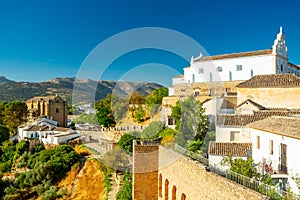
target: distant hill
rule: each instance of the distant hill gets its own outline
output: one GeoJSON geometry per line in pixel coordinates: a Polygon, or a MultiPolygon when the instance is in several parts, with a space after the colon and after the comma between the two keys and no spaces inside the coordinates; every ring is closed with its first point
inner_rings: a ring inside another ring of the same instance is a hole
{"type": "Polygon", "coordinates": [[[110,93],[114,90],[118,91],[118,94],[123,95],[129,94],[133,91],[137,91],[143,94],[150,94],[152,90],[162,87],[161,85],[154,83],[127,82],[123,81],[119,82],[113,81],[98,81],[86,79],[87,80],[81,80],[74,78],[57,78],[42,82],[18,82],[6,79],[4,76],[0,76],[0,101],[23,100],[24,101],[36,96],[45,96],[58,94],[63,97],[67,98],[68,102],[71,102],[73,91],[74,84],[76,87],[76,92],[74,96],[77,100],[78,103],[78,98],[83,103],[89,103],[90,98],[91,94],[95,95],[95,100],[99,100],[106,97],[108,93],[110,93]]]}

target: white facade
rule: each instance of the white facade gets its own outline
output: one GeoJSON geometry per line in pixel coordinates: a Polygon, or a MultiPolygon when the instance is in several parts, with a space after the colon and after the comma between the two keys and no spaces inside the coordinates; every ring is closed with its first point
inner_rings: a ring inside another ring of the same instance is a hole
{"type": "Polygon", "coordinates": [[[247,143],[251,143],[251,137],[250,128],[246,127],[236,127],[222,126],[218,126],[217,124],[216,129],[216,141],[219,142],[232,142],[247,143]]]}
{"type": "Polygon", "coordinates": [[[36,139],[40,140],[41,143],[46,144],[57,144],[66,142],[72,139],[74,139],[80,137],[81,135],[78,131],[65,128],[62,128],[65,130],[56,130],[56,129],[52,127],[42,126],[23,126],[18,128],[18,140],[32,139],[36,139]]]}
{"type": "Polygon", "coordinates": [[[300,174],[300,158],[297,154],[300,150],[300,140],[285,136],[274,134],[268,132],[255,129],[251,129],[252,141],[253,146],[252,155],[255,163],[264,163],[271,165],[273,172],[282,173],[279,171],[284,171],[282,167],[284,167],[284,161],[280,162],[285,150],[287,173],[291,176],[298,174],[300,174]],[[287,145],[284,147],[282,146],[287,145]]]}
{"type": "Polygon", "coordinates": [[[266,55],[263,55],[232,58],[207,61],[194,61],[189,68],[184,68],[184,76],[188,83],[198,82],[209,82],[224,81],[245,80],[249,79],[258,74],[275,74],[275,67],[273,67],[273,62],[274,57],[271,53],[266,55]]]}
{"type": "Polygon", "coordinates": [[[248,52],[237,53],[212,56],[201,56],[195,59],[192,57],[189,67],[184,68],[184,73],[183,77],[177,77],[173,78],[173,85],[181,83],[210,82],[223,81],[246,80],[251,78],[256,75],[271,74],[293,73],[299,76],[300,74],[300,67],[288,62],[288,52],[285,40],[285,36],[282,31],[282,26],[273,44],[271,49],[248,52]]]}

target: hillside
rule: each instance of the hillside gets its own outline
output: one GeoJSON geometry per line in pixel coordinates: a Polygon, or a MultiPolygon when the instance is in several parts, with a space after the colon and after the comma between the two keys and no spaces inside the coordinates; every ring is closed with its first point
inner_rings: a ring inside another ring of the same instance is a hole
{"type": "Polygon", "coordinates": [[[154,83],[122,82],[110,81],[97,81],[88,79],[84,80],[80,80],[75,78],[57,78],[42,82],[19,82],[8,80],[4,76],[0,76],[0,101],[22,100],[26,100],[31,98],[35,96],[46,96],[51,95],[58,94],[65,98],[70,102],[72,98],[73,90],[74,85],[76,85],[76,96],[77,102],[88,103],[91,95],[95,95],[95,100],[101,99],[107,96],[107,94],[112,92],[116,87],[119,93],[125,95],[135,90],[143,94],[149,94],[154,89],[161,87],[161,85],[154,83]]]}

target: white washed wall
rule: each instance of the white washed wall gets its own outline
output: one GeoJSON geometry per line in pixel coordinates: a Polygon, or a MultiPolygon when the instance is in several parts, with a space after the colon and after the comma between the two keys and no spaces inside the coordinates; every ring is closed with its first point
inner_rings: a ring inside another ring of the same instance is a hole
{"type": "Polygon", "coordinates": [[[230,142],[230,132],[233,131],[238,131],[240,132],[239,135],[234,141],[238,142],[242,142],[249,143],[251,142],[250,128],[244,127],[228,127],[216,126],[216,142],[230,142]]]}
{"type": "Polygon", "coordinates": [[[210,72],[212,75],[212,81],[230,81],[229,76],[230,70],[232,74],[232,80],[247,80],[251,78],[251,70],[253,70],[253,75],[264,74],[275,74],[275,61],[273,55],[269,54],[270,55],[253,56],[236,58],[215,60],[211,61],[206,61],[196,62],[192,63],[190,68],[184,68],[184,77],[186,81],[192,83],[193,81],[193,73],[195,78],[195,82],[210,82],[210,72]],[[236,66],[238,65],[242,65],[242,71],[237,71],[236,66]],[[199,75],[199,71],[198,73],[199,68],[204,68],[204,73],[199,75]],[[217,72],[216,68],[219,66],[222,67],[222,72],[217,72]]]}
{"type": "Polygon", "coordinates": [[[292,176],[298,174],[296,173],[300,174],[300,157],[298,154],[300,151],[300,140],[271,133],[254,129],[251,129],[252,141],[253,147],[252,156],[255,162],[257,163],[262,162],[264,158],[272,160],[272,164],[273,170],[277,170],[278,168],[280,153],[280,144],[282,143],[287,145],[287,162],[288,174],[292,176]],[[273,155],[270,154],[269,143],[270,140],[273,140],[273,155]],[[260,149],[257,148],[257,145],[256,136],[260,136],[260,149]]]}

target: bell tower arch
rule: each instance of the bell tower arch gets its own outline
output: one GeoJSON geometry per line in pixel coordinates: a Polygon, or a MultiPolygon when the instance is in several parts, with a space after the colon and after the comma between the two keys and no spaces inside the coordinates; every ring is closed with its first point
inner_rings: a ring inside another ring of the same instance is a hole
{"type": "Polygon", "coordinates": [[[274,41],[272,48],[272,53],[275,57],[275,63],[274,61],[275,67],[274,65],[276,74],[278,74],[287,73],[288,63],[288,50],[286,45],[285,36],[283,32],[282,25],[280,28],[279,34],[278,32],[276,39],[274,41]]]}

